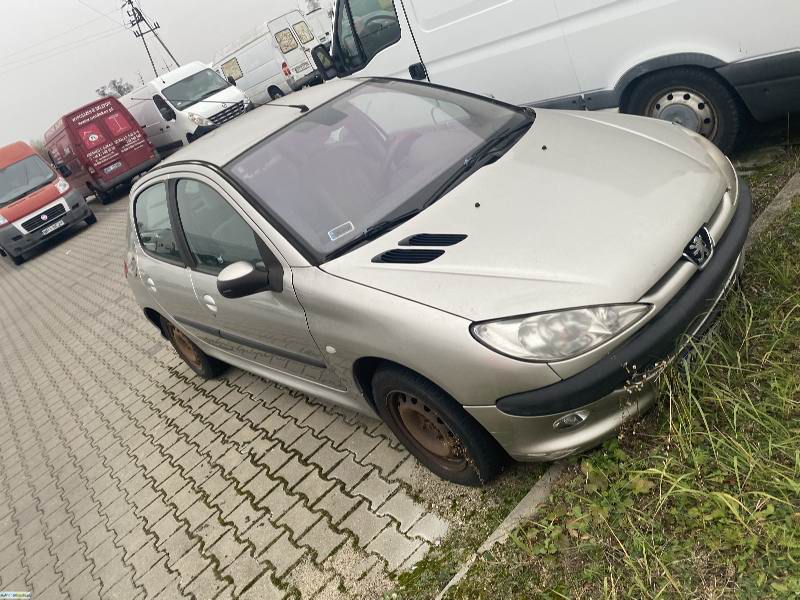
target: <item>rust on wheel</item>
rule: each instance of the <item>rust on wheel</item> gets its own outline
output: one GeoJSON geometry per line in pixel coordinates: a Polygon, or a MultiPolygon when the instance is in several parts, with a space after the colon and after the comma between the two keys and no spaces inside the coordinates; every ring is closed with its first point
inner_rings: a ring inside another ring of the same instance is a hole
{"type": "Polygon", "coordinates": [[[170,336],[179,355],[188,363],[192,366],[198,369],[202,369],[202,361],[198,350],[194,344],[181,330],[169,323],[168,327],[170,331],[170,336]]]}
{"type": "Polygon", "coordinates": [[[468,468],[469,464],[466,451],[460,440],[449,428],[440,414],[423,400],[402,391],[393,391],[388,396],[388,407],[396,422],[417,447],[431,460],[447,471],[460,472],[468,468]]]}

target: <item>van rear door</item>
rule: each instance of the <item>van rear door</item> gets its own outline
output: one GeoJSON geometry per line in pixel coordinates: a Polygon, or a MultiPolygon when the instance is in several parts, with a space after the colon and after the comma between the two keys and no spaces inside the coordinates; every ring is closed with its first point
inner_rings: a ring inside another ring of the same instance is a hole
{"type": "Polygon", "coordinates": [[[269,22],[269,28],[273,36],[274,41],[284,60],[291,71],[294,78],[298,79],[310,74],[314,67],[312,62],[305,48],[298,38],[286,14],[269,22]]]}
{"type": "Polygon", "coordinates": [[[107,183],[147,161],[153,157],[153,150],[139,125],[125,108],[115,98],[107,98],[97,104],[69,117],[69,127],[86,160],[96,170],[95,179],[101,182],[107,183]]]}

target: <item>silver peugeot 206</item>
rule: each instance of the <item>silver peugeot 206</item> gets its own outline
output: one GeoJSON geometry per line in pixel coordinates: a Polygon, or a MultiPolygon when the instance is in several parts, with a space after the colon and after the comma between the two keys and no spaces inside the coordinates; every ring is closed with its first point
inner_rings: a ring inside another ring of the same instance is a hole
{"type": "Polygon", "coordinates": [[[164,161],[136,184],[131,194],[127,278],[144,313],[200,377],[216,377],[225,365],[233,365],[331,402],[381,417],[415,457],[439,476],[459,484],[476,485],[490,481],[510,457],[522,461],[549,461],[595,446],[655,403],[653,380],[668,361],[704,330],[741,268],[743,247],[751,217],[751,196],[726,157],[702,137],[671,123],[617,114],[533,110],[442,87],[388,79],[336,81],[292,95],[293,106],[272,103],[231,122],[164,161]]]}

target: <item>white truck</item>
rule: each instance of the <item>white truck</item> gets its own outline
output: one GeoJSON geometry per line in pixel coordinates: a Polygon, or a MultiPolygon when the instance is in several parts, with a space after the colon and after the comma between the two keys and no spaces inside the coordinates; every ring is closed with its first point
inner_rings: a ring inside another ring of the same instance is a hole
{"type": "Polygon", "coordinates": [[[332,35],[332,20],[328,11],[323,8],[318,8],[306,14],[305,17],[310,27],[320,44],[330,47],[332,35]]]}
{"type": "Polygon", "coordinates": [[[321,81],[321,75],[315,70],[310,51],[320,43],[302,13],[296,10],[284,14],[263,23],[254,30],[222,49],[214,58],[212,68],[238,87],[256,104],[281,97],[298,89],[321,81]]]}
{"type": "Polygon", "coordinates": [[[405,77],[468,90],[517,104],[585,110],[612,109],[673,121],[708,137],[727,152],[733,148],[749,115],[762,122],[800,108],[800,37],[796,34],[800,16],[800,1],[791,0],[503,0],[338,0],[334,21],[331,54],[319,47],[314,50],[314,59],[326,78],[351,75],[405,77]]]}
{"type": "Polygon", "coordinates": [[[251,109],[252,103],[243,92],[205,64],[200,62],[192,62],[160,76],[119,99],[141,126],[150,141],[162,155],[166,155],[193,141],[201,136],[251,109]]]}

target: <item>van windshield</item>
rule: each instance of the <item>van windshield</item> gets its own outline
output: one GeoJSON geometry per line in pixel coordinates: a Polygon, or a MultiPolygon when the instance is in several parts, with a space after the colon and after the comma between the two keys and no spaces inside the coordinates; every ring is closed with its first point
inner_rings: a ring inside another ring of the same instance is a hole
{"type": "Polygon", "coordinates": [[[162,93],[171,104],[178,110],[183,110],[217,93],[230,85],[222,76],[210,69],[204,69],[174,84],[163,89],[162,93]]]}
{"type": "Polygon", "coordinates": [[[392,80],[370,80],[316,108],[246,152],[227,166],[226,171],[248,190],[289,234],[321,262],[349,247],[354,240],[361,239],[397,216],[423,210],[436,199],[443,186],[464,170],[465,160],[490,143],[492,148],[502,146],[497,136],[530,127],[532,120],[530,113],[495,102],[452,91],[392,80]]]}
{"type": "Polygon", "coordinates": [[[0,169],[0,207],[4,206],[19,199],[51,182],[56,178],[52,169],[38,156],[30,156],[0,169]]]}

